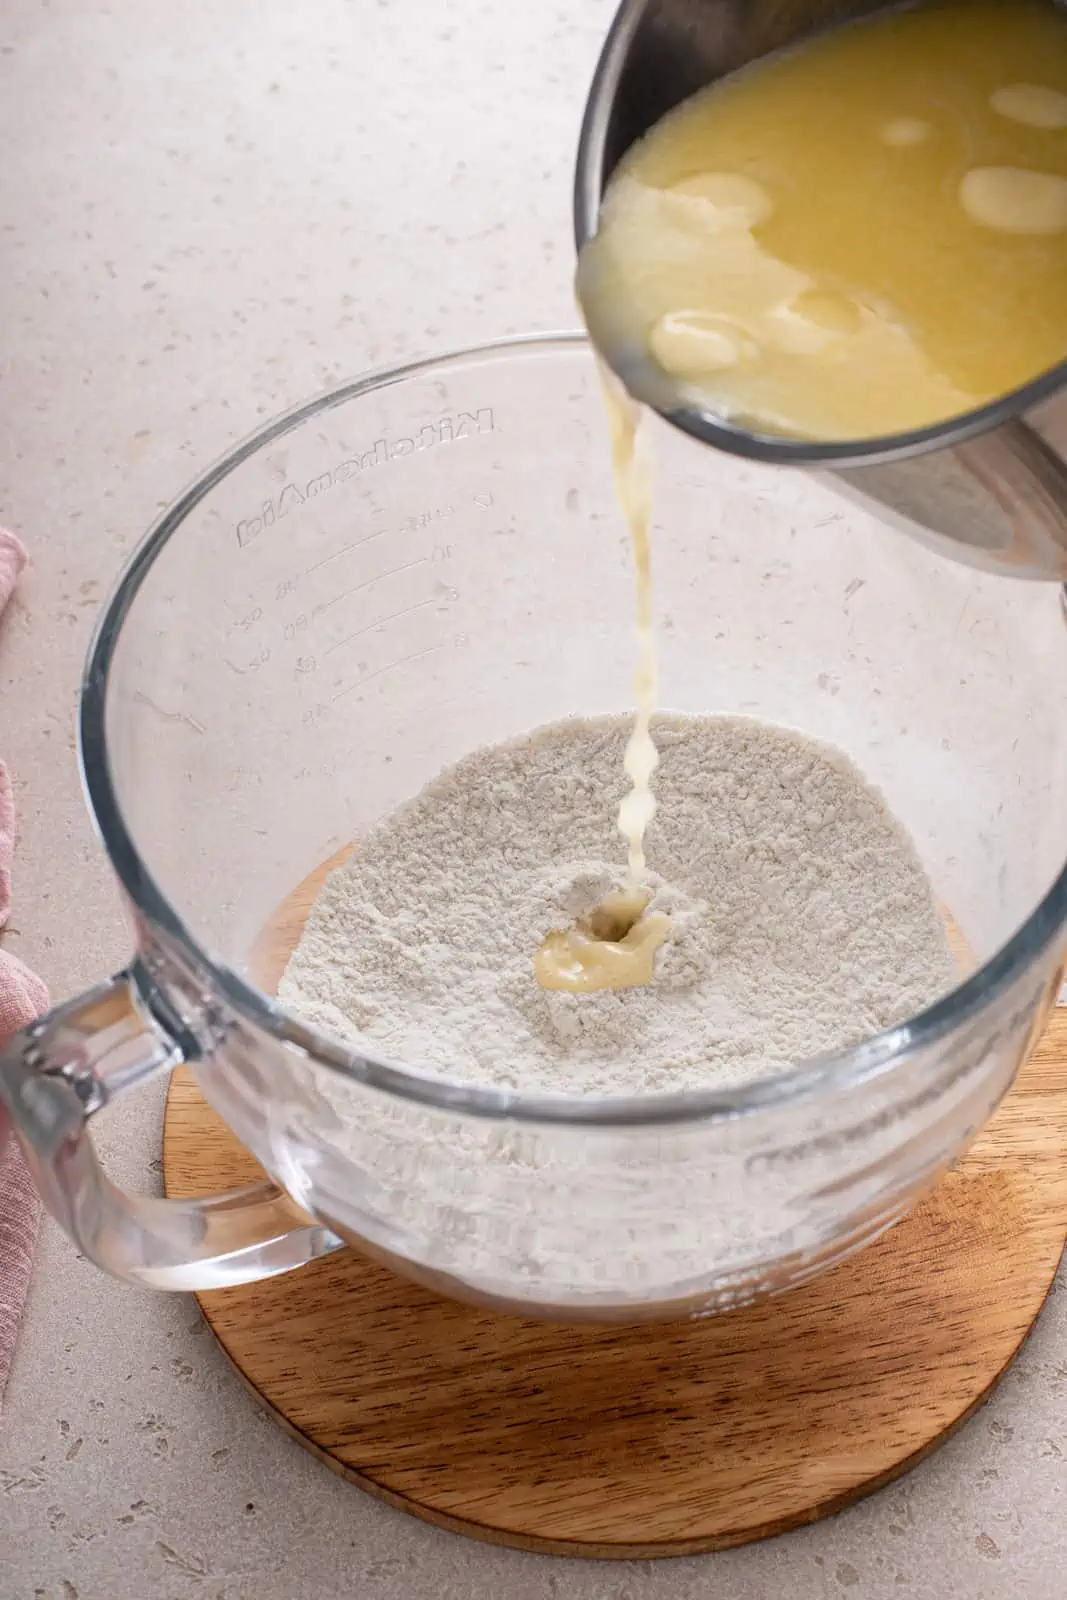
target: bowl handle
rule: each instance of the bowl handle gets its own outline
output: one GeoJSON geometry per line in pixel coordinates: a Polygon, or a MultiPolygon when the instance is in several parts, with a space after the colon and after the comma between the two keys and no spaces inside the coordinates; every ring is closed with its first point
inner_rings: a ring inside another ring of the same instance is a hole
{"type": "Polygon", "coordinates": [[[0,1146],[4,1141],[3,1108],[10,1118],[43,1202],[88,1260],[123,1280],[161,1289],[204,1290],[263,1279],[294,1268],[339,1247],[342,1241],[300,1209],[278,1185],[266,1181],[217,1195],[179,1200],[126,1194],[105,1177],[90,1136],[89,1119],[119,1094],[200,1054],[192,1038],[172,1036],[145,1003],[135,964],[106,983],[54,1009],[11,1038],[0,1054],[0,1146]]]}

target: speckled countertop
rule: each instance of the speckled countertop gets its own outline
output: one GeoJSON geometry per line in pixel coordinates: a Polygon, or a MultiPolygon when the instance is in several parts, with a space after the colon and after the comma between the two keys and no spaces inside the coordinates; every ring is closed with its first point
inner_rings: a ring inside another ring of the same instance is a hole
{"type": "MultiPolygon", "coordinates": [[[[118,902],[81,800],[72,740],[76,682],[98,600],[139,533],[194,472],[264,416],[366,365],[518,329],[570,324],[569,173],[580,103],[613,0],[496,0],[7,0],[0,23],[0,516],[26,538],[34,561],[0,645],[2,751],[16,774],[21,817],[15,946],[63,997],[101,976],[129,953],[118,902]]],[[[1067,1546],[1067,1281],[1054,1294],[1028,1347],[992,1402],[943,1450],[906,1480],[832,1521],[770,1543],[712,1558],[617,1566],[542,1559],[484,1547],[415,1523],[337,1480],[259,1414],[225,1367],[190,1298],[136,1293],[98,1275],[46,1224],[0,1431],[0,1595],[9,1600],[341,1600],[444,1600],[450,1596],[549,1600],[803,1600],[916,1596],[1059,1599],[1067,1546]]],[[[158,1172],[160,1094],[147,1092],[121,1103],[99,1126],[103,1152],[118,1180],[135,1186],[158,1172]]]]}

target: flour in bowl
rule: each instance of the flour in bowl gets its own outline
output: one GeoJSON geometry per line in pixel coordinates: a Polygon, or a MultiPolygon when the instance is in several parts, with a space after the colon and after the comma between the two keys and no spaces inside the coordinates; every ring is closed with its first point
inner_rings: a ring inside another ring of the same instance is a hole
{"type": "Polygon", "coordinates": [[[913,846],[879,794],[842,753],[781,726],[728,716],[656,717],[658,811],[646,834],[651,909],[668,912],[671,932],[656,956],[654,981],[645,987],[578,995],[539,987],[533,958],[546,933],[572,925],[627,881],[616,826],[623,749],[630,732],[629,717],[572,718],[464,757],[359,840],[350,858],[326,880],[280,985],[279,998],[294,1014],[370,1052],[451,1080],[524,1090],[575,1093],[654,1093],[701,1086],[734,1087],[776,1074],[807,1057],[857,1042],[916,1013],[953,985],[955,970],[941,914],[913,846]]]}

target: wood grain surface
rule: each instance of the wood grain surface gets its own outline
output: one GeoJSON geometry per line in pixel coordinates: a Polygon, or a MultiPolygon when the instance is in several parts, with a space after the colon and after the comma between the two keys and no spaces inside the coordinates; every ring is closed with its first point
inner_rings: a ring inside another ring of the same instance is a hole
{"type": "MultiPolygon", "coordinates": [[[[337,1472],[385,1500],[436,1524],[486,1540],[559,1554],[634,1558],[707,1552],[781,1532],[838,1510],[907,1470],[948,1436],[986,1397],[1023,1342],[1052,1283],[1067,1229],[1067,1011],[1060,1010],[1013,1090],[972,1150],[910,1217],[858,1256],[787,1295],[708,1320],[630,1328],[551,1326],[441,1299],[349,1248],[272,1281],[200,1295],[203,1312],[238,1374],[279,1423],[337,1472]]],[[[164,1135],[165,1188],[173,1196],[213,1192],[257,1177],[259,1169],[181,1071],[172,1079],[164,1135]]],[[[274,989],[322,879],[344,851],[289,896],[256,948],[253,971],[265,988],[274,989]]]]}

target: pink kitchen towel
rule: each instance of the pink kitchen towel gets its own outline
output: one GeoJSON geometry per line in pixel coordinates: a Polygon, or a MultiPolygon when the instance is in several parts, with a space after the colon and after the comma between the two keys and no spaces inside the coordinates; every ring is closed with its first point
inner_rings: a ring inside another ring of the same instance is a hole
{"type": "MultiPolygon", "coordinates": [[[[29,1280],[33,1250],[41,1206],[15,1138],[5,1136],[7,1131],[0,1113],[0,1403],[3,1397],[29,1280]]],[[[46,1008],[48,998],[45,986],[15,955],[0,946],[0,1043],[46,1008]]],[[[11,873],[15,826],[13,795],[6,767],[0,761],[0,934],[6,924],[11,904],[11,873]]],[[[4,608],[27,558],[24,548],[15,536],[0,528],[0,613],[4,608]]]]}

